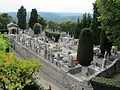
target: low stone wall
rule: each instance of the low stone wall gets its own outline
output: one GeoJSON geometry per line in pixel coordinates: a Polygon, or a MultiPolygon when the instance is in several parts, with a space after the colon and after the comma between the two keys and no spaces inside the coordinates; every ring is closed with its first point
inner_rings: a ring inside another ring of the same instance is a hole
{"type": "Polygon", "coordinates": [[[58,67],[54,65],[50,62],[47,60],[46,60],[42,57],[30,50],[19,43],[9,38],[9,44],[10,42],[16,52],[26,59],[32,59],[34,60],[39,59],[42,65],[43,65],[41,69],[39,70],[41,70],[47,74],[52,78],[57,81],[57,82],[61,84],[65,87],[69,89],[67,90],[83,90],[84,87],[84,90],[91,90],[91,86],[89,86],[87,81],[81,80],[78,78],[69,73],[64,71],[64,69],[58,68],[58,67]]]}
{"type": "Polygon", "coordinates": [[[113,63],[107,66],[107,67],[103,69],[98,72],[94,73],[93,75],[88,78],[89,80],[93,77],[100,76],[101,77],[110,78],[114,76],[115,74],[120,73],[120,59],[118,58],[117,58],[112,62],[113,63]]]}
{"type": "Polygon", "coordinates": [[[109,78],[114,77],[112,76],[118,73],[120,73],[120,60],[119,59],[115,59],[112,64],[105,68],[102,72],[97,75],[98,76],[109,78]]]}
{"type": "Polygon", "coordinates": [[[118,73],[120,73],[120,61],[119,59],[115,59],[112,63],[113,64],[111,64],[105,68],[100,70],[100,71],[95,73],[91,76],[89,78],[88,77],[86,81],[76,77],[68,72],[65,71],[65,68],[61,68],[60,66],[60,68],[56,66],[50,61],[46,60],[42,57],[31,50],[30,50],[14,40],[9,38],[9,42],[13,47],[14,50],[19,54],[26,59],[30,59],[34,60],[39,59],[42,65],[43,65],[42,68],[39,69],[41,70],[47,74],[52,78],[65,87],[69,89],[67,90],[83,90],[82,88],[84,88],[84,90],[90,90],[91,90],[91,86],[88,85],[88,80],[89,80],[93,77],[99,76],[104,77],[110,78],[111,77],[115,74],[118,73]]]}

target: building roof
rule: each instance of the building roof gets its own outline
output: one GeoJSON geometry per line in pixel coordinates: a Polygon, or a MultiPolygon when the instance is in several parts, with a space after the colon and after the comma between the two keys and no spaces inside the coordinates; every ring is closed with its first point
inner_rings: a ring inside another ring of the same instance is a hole
{"type": "Polygon", "coordinates": [[[7,32],[9,30],[7,29],[0,29],[0,33],[2,31],[3,32],[7,32]]]}
{"type": "Polygon", "coordinates": [[[18,27],[18,25],[13,23],[12,21],[11,23],[7,24],[7,27],[11,26],[18,27]]]}

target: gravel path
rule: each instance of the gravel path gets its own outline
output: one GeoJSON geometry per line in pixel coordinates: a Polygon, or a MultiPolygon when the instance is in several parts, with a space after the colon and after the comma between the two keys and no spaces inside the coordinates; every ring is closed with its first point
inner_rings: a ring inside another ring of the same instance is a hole
{"type": "MultiPolygon", "coordinates": [[[[50,88],[49,87],[49,85],[51,85],[51,89],[54,90],[69,90],[58,83],[57,82],[57,81],[52,79],[51,77],[41,70],[40,69],[39,75],[40,79],[36,81],[39,83],[46,89],[50,88]]],[[[20,59],[25,59],[23,57],[16,53],[17,58],[20,59]]]]}

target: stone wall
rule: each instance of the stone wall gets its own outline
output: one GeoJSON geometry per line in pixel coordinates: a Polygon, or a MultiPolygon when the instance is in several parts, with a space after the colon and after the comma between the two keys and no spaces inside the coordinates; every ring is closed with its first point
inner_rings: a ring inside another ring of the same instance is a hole
{"type": "Polygon", "coordinates": [[[104,68],[98,72],[97,72],[88,78],[89,80],[93,77],[100,76],[101,77],[110,78],[114,76],[116,74],[120,73],[120,59],[118,58],[117,58],[112,62],[113,63],[109,65],[105,68],[104,68]]]}
{"type": "Polygon", "coordinates": [[[120,73],[120,59],[118,59],[118,58],[113,61],[112,64],[108,65],[107,67],[102,69],[98,72],[95,73],[88,78],[87,79],[86,81],[76,77],[68,72],[68,71],[65,70],[65,68],[60,68],[56,66],[51,62],[47,60],[46,60],[42,57],[31,50],[30,50],[14,40],[9,38],[9,41],[13,47],[14,50],[19,54],[26,59],[30,59],[34,60],[39,59],[42,65],[43,65],[42,68],[39,69],[41,70],[47,74],[52,78],[65,87],[69,89],[67,90],[82,90],[83,87],[84,89],[85,90],[91,90],[91,84],[89,87],[88,82],[92,77],[94,77],[98,76],[110,78],[111,77],[115,74],[118,73],[120,73]]]}
{"type": "Polygon", "coordinates": [[[120,73],[120,60],[119,59],[115,59],[112,64],[107,67],[101,72],[96,76],[99,76],[109,78],[114,77],[112,76],[118,73],[120,73]]]}
{"type": "Polygon", "coordinates": [[[65,69],[58,68],[58,67],[54,65],[50,62],[46,60],[42,57],[30,50],[14,40],[9,38],[9,44],[10,42],[16,52],[26,59],[32,59],[34,60],[39,59],[42,65],[43,65],[40,70],[41,70],[47,74],[52,78],[65,87],[69,89],[67,90],[83,90],[84,87],[84,90],[91,90],[91,85],[88,85],[88,82],[83,80],[80,80],[80,78],[78,78],[69,73],[65,71],[63,70],[65,69]]]}

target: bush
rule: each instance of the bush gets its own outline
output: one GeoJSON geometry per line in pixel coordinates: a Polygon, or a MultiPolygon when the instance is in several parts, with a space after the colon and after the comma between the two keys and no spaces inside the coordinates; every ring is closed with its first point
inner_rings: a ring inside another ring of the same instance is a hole
{"type": "Polygon", "coordinates": [[[55,42],[59,42],[58,41],[60,37],[60,34],[50,31],[45,31],[45,34],[47,37],[52,39],[52,37],[55,38],[55,42]]]}
{"type": "Polygon", "coordinates": [[[31,85],[27,85],[22,89],[25,90],[44,90],[44,88],[35,83],[31,85]]]}
{"type": "Polygon", "coordinates": [[[0,51],[7,52],[9,52],[9,49],[10,47],[7,41],[8,41],[8,39],[7,35],[1,34],[0,37],[0,51]]]}
{"type": "Polygon", "coordinates": [[[40,34],[42,30],[42,28],[41,24],[37,23],[36,23],[33,28],[34,34],[40,34]]]}
{"type": "Polygon", "coordinates": [[[41,65],[39,60],[33,61],[35,60],[18,60],[15,55],[14,55],[11,53],[7,53],[0,51],[0,88],[3,88],[5,90],[17,90],[19,88],[20,90],[24,88],[24,86],[29,85],[31,85],[37,78],[36,74],[37,74],[38,71],[39,73],[39,69],[41,65]]]}
{"type": "Polygon", "coordinates": [[[120,90],[120,81],[109,79],[101,77],[95,77],[90,80],[90,81],[94,89],[95,90],[120,90]]]}
{"type": "Polygon", "coordinates": [[[93,44],[92,31],[88,28],[84,28],[81,32],[79,39],[79,41],[77,53],[77,59],[81,65],[85,66],[89,66],[91,62],[93,59],[93,44]]]}

